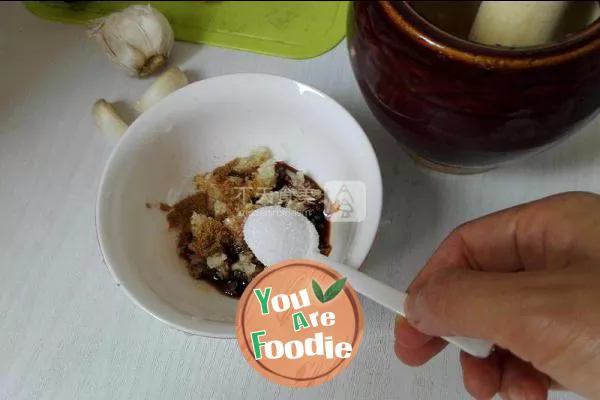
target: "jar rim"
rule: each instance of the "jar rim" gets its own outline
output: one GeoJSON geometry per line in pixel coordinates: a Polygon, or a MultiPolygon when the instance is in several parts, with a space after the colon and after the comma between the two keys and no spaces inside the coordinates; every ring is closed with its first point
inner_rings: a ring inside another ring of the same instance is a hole
{"type": "Polygon", "coordinates": [[[598,18],[584,29],[561,40],[542,45],[519,48],[504,48],[497,46],[492,46],[469,41],[448,33],[431,23],[413,8],[409,1],[390,1],[380,0],[378,4],[397,29],[402,31],[425,46],[430,48],[451,58],[492,68],[521,69],[554,65],[582,57],[596,51],[600,51],[600,18],[598,18]]]}

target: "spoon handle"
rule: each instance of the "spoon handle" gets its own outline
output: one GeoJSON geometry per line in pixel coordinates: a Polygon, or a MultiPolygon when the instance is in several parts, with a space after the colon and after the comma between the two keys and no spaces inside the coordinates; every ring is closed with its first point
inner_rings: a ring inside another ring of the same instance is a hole
{"type": "MultiPolygon", "coordinates": [[[[405,316],[404,305],[407,294],[391,287],[372,278],[356,269],[344,265],[318,253],[315,253],[310,256],[315,261],[320,262],[329,266],[347,278],[353,288],[366,297],[401,315],[405,316]]],[[[493,346],[490,342],[478,339],[462,337],[444,337],[443,339],[455,345],[464,351],[476,357],[485,358],[491,353],[493,346]]]]}

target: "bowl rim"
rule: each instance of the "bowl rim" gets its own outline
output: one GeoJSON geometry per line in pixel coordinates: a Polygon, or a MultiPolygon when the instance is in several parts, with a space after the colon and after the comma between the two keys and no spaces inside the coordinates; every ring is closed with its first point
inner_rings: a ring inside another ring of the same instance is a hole
{"type": "MultiPolygon", "coordinates": [[[[210,338],[229,339],[235,338],[235,323],[208,321],[203,322],[215,329],[210,330],[191,329],[147,307],[142,300],[123,283],[111,257],[107,249],[108,244],[105,232],[105,226],[102,208],[102,199],[106,189],[107,179],[112,165],[124,142],[121,137],[114,147],[104,166],[97,192],[95,210],[95,231],[101,256],[104,263],[113,279],[130,300],[138,307],[168,326],[188,334],[210,338]]],[[[377,188],[376,193],[372,193],[374,203],[374,209],[369,211],[374,223],[366,226],[365,238],[363,239],[366,244],[364,254],[360,258],[357,269],[360,269],[370,253],[376,238],[381,218],[383,203],[383,183],[380,164],[374,148],[366,132],[350,112],[330,96],[313,87],[289,78],[271,74],[255,73],[235,73],[215,76],[191,83],[180,90],[184,90],[194,86],[199,86],[208,81],[235,79],[241,78],[248,79],[264,79],[294,84],[315,93],[324,101],[328,103],[354,124],[366,144],[364,157],[370,157],[375,168],[371,168],[373,183],[377,188]]],[[[124,136],[138,125],[144,117],[143,113],[131,124],[123,135],[124,136]]],[[[179,90],[174,92],[161,101],[163,102],[179,90]]],[[[144,113],[151,113],[155,106],[144,113]]]]}

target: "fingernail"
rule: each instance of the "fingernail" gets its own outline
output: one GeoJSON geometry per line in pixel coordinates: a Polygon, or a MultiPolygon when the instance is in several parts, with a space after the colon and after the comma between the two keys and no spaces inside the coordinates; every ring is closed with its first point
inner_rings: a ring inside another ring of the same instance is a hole
{"type": "Polygon", "coordinates": [[[417,327],[422,318],[423,309],[422,302],[422,297],[418,291],[410,293],[406,300],[405,305],[406,320],[413,326],[417,327]]]}
{"type": "Polygon", "coordinates": [[[400,315],[396,315],[394,323],[394,335],[396,342],[400,339],[401,341],[402,339],[402,332],[403,330],[408,324],[407,320],[402,316],[400,315]]]}
{"type": "Polygon", "coordinates": [[[405,317],[401,315],[397,314],[395,318],[395,325],[402,324],[406,321],[407,321],[405,317]]]}
{"type": "Polygon", "coordinates": [[[436,316],[430,311],[423,290],[409,294],[405,304],[406,318],[411,326],[424,333],[433,336],[440,336],[444,333],[446,333],[444,327],[440,325],[440,322],[436,316]]]}
{"type": "Polygon", "coordinates": [[[509,389],[507,395],[507,400],[529,400],[530,398],[527,391],[522,388],[518,386],[514,386],[510,388],[509,389]]]}

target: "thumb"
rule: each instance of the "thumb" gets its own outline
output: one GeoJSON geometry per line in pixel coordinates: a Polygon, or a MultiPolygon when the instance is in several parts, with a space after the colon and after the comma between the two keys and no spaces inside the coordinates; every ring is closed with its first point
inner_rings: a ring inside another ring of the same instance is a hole
{"type": "Polygon", "coordinates": [[[527,298],[529,285],[524,277],[525,273],[506,273],[486,272],[463,269],[443,269],[434,273],[424,282],[410,289],[405,307],[409,323],[421,332],[433,336],[461,336],[488,340],[505,348],[522,347],[514,341],[521,337],[527,321],[523,316],[529,314],[523,310],[531,303],[531,297],[527,298]]]}

